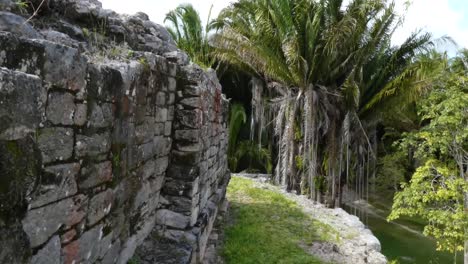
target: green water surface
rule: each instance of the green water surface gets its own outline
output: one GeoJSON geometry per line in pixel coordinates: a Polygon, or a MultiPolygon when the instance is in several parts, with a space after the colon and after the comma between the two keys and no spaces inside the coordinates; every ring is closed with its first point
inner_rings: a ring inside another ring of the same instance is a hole
{"type": "Polygon", "coordinates": [[[462,264],[463,260],[463,256],[461,252],[458,254],[457,261],[454,263],[454,255],[450,253],[444,252],[436,251],[436,244],[434,240],[424,236],[420,232],[422,228],[421,224],[416,221],[411,221],[411,219],[406,219],[397,223],[390,223],[385,220],[385,216],[380,215],[387,213],[381,210],[377,215],[360,213],[353,209],[345,206],[345,210],[358,216],[368,227],[380,241],[382,246],[382,253],[390,260],[397,260],[401,264],[454,264],[452,263],[462,264]],[[414,231],[406,230],[405,227],[410,229],[414,231]]]}

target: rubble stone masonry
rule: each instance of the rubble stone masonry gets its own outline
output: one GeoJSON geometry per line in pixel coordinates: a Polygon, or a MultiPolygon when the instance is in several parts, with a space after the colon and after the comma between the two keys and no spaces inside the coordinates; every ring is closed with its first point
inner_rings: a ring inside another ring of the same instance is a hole
{"type": "Polygon", "coordinates": [[[29,24],[13,0],[0,0],[0,263],[125,263],[133,257],[141,263],[202,263],[207,241],[220,205],[223,201],[230,175],[227,166],[227,116],[228,104],[223,98],[216,74],[189,63],[187,56],[178,50],[164,27],[151,22],[143,12],[132,16],[124,16],[103,8],[96,0],[49,0],[46,7],[29,24]]]}

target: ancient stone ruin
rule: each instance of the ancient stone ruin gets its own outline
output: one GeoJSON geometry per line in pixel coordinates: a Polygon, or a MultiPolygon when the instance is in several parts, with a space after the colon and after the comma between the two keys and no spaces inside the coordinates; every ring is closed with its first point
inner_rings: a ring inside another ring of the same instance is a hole
{"type": "Polygon", "coordinates": [[[103,8],[97,0],[49,0],[27,24],[32,11],[20,7],[13,0],[0,0],[0,263],[125,263],[136,256],[140,263],[196,263],[202,261],[208,237],[219,208],[223,201],[229,177],[226,153],[227,137],[226,124],[228,104],[223,98],[216,74],[189,63],[187,56],[177,49],[164,27],[151,22],[143,12],[132,16],[124,16],[103,8]]]}

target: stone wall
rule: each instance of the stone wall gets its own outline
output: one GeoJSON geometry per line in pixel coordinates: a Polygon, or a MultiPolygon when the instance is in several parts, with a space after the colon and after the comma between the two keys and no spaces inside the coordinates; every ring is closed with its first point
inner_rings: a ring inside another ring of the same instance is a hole
{"type": "Polygon", "coordinates": [[[146,15],[123,16],[101,8],[99,1],[50,0],[31,24],[23,24],[28,16],[11,0],[0,0],[0,56],[0,263],[125,263],[133,257],[141,263],[194,263],[202,261],[207,240],[219,207],[224,198],[229,176],[226,153],[227,136],[226,123],[228,106],[221,93],[221,88],[214,71],[205,71],[189,63],[186,55],[178,50],[164,29],[148,20],[146,15]]]}

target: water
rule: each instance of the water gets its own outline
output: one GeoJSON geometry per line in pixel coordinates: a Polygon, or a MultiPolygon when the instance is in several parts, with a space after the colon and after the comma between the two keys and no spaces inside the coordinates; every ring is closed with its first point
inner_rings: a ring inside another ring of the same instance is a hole
{"type": "MultiPolygon", "coordinates": [[[[436,251],[436,245],[435,241],[421,234],[421,225],[410,220],[404,222],[390,223],[385,220],[385,216],[389,213],[384,210],[379,209],[373,211],[367,215],[363,212],[349,206],[343,208],[350,213],[358,216],[362,222],[367,224],[368,227],[380,241],[382,246],[382,253],[390,260],[397,260],[401,264],[454,264],[454,255],[450,253],[436,251]]],[[[457,258],[457,264],[462,264],[463,260],[463,256],[460,251],[457,258]]]]}

